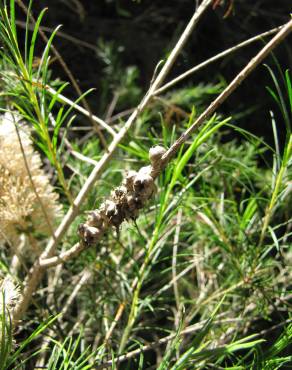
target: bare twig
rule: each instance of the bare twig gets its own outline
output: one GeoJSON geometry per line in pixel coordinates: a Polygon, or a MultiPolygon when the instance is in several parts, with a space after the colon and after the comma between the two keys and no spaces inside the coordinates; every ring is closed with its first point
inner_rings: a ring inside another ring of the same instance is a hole
{"type": "Polygon", "coordinates": [[[177,253],[179,241],[179,237],[181,228],[182,218],[182,211],[183,210],[179,209],[177,217],[177,223],[175,231],[173,246],[172,267],[172,276],[174,293],[177,309],[178,311],[180,306],[179,299],[179,292],[177,282],[177,269],[176,271],[177,263],[177,253]]]}
{"type": "Polygon", "coordinates": [[[135,109],[136,108],[131,108],[127,109],[114,115],[109,119],[108,123],[113,123],[117,121],[121,120],[125,117],[130,115],[131,114],[132,114],[135,109]]]}
{"type": "Polygon", "coordinates": [[[80,106],[76,103],[72,101],[49,86],[47,84],[45,87],[48,92],[53,96],[57,96],[57,100],[63,103],[65,103],[71,106],[75,109],[101,126],[107,131],[114,137],[116,133],[112,127],[108,125],[105,121],[94,115],[91,112],[80,106]]]}
{"type": "MultiPolygon", "coordinates": [[[[152,349],[156,347],[167,343],[176,337],[178,333],[173,333],[169,335],[149,344],[143,346],[124,355],[122,355],[112,360],[107,361],[102,364],[95,367],[96,370],[102,369],[110,367],[113,363],[117,364],[123,362],[132,358],[142,353],[152,349]]],[[[187,335],[199,330],[206,324],[207,320],[205,320],[190,326],[180,332],[180,335],[187,335]]],[[[214,321],[212,325],[218,325],[231,323],[236,322],[242,320],[239,318],[237,319],[229,319],[214,321]]]]}
{"type": "Polygon", "coordinates": [[[82,271],[81,276],[78,282],[75,286],[66,303],[63,307],[60,313],[63,317],[65,315],[72,305],[73,302],[81,288],[88,282],[92,275],[92,271],[87,268],[82,271]]]}
{"type": "Polygon", "coordinates": [[[120,95],[120,93],[119,92],[115,92],[113,96],[112,100],[109,105],[106,112],[105,117],[106,122],[109,122],[112,116],[118,102],[120,95]]]}
{"type": "MultiPolygon", "coordinates": [[[[96,166],[98,162],[95,160],[86,156],[81,153],[78,152],[74,150],[73,149],[71,145],[69,147],[67,144],[67,139],[65,143],[70,153],[76,158],[82,161],[91,165],[96,166]]],[[[71,169],[74,170],[76,174],[77,173],[76,169],[71,169]]],[[[67,165],[68,167],[68,164],[67,165]]]]}
{"type": "Polygon", "coordinates": [[[154,95],[158,95],[164,92],[171,87],[190,76],[192,74],[207,66],[212,63],[225,57],[237,51],[242,48],[273,34],[279,31],[283,26],[282,25],[248,39],[234,46],[227,49],[212,57],[188,70],[170,81],[162,86],[154,92],[154,95]]]}
{"type": "Polygon", "coordinates": [[[108,342],[111,337],[112,334],[115,328],[123,313],[125,306],[125,302],[122,302],[119,306],[118,310],[117,311],[114,319],[109,329],[106,334],[104,342],[104,343],[106,346],[108,342]]]}
{"type": "Polygon", "coordinates": [[[56,256],[49,258],[40,258],[39,263],[40,267],[45,268],[56,266],[67,261],[80,254],[85,248],[84,244],[80,243],[76,243],[75,245],[68,250],[60,253],[58,256],[56,256]]]}
{"type": "Polygon", "coordinates": [[[184,144],[189,137],[204,123],[206,119],[212,115],[216,110],[232,93],[262,61],[292,30],[292,19],[281,28],[281,29],[260,51],[242,70],[231,82],[224,90],[209,106],[196,120],[175,142],[167,151],[162,158],[162,167],[165,167],[175,154],[182,144],[184,144]]]}
{"type": "MultiPolygon", "coordinates": [[[[169,335],[158,340],[154,342],[143,346],[135,350],[129,352],[114,359],[115,360],[110,360],[100,365],[95,368],[97,370],[107,368],[113,365],[113,361],[115,364],[120,363],[135,357],[140,354],[150,350],[158,346],[165,344],[174,339],[177,333],[173,333],[169,335]]],[[[266,334],[272,331],[292,322],[291,318],[282,322],[267,329],[263,330],[258,333],[254,334],[254,337],[261,337],[266,334]]],[[[180,335],[187,335],[199,330],[206,324],[207,320],[198,323],[190,326],[185,329],[181,331],[180,335]]],[[[212,325],[219,325],[237,322],[243,321],[241,317],[236,319],[229,319],[214,321],[212,325]]]]}

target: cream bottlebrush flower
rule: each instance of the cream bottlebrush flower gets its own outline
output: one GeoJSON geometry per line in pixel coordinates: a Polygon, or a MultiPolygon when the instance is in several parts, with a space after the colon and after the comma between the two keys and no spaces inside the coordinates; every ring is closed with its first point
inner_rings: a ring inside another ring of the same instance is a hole
{"type": "MultiPolygon", "coordinates": [[[[0,117],[0,220],[0,244],[7,242],[15,246],[19,243],[21,233],[37,233],[49,235],[50,229],[31,183],[26,167],[15,127],[15,120],[19,123],[19,119],[15,113],[6,113],[0,117]]],[[[53,191],[53,187],[49,184],[49,179],[41,167],[42,165],[41,159],[38,153],[34,151],[27,127],[21,124],[19,130],[22,144],[26,157],[27,162],[34,185],[52,225],[60,211],[60,207],[57,201],[59,196],[53,191]]]]}

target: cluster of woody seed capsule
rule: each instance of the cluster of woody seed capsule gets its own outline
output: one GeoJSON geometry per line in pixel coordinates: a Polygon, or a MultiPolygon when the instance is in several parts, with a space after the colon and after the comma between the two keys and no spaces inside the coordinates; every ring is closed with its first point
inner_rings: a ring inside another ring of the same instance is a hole
{"type": "Polygon", "coordinates": [[[161,167],[161,159],[166,150],[160,146],[154,146],[149,151],[149,158],[152,165],[143,167],[138,171],[129,171],[123,181],[121,185],[114,189],[111,193],[111,197],[101,204],[100,208],[90,212],[85,223],[79,225],[78,233],[83,243],[87,246],[95,245],[109,227],[115,227],[117,230],[124,220],[136,219],[140,210],[151,197],[156,189],[154,181],[161,167]]]}

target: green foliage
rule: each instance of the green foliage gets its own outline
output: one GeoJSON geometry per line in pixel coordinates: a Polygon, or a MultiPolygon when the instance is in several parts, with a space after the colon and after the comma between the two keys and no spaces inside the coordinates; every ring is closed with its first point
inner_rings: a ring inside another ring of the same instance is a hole
{"type": "Polygon", "coordinates": [[[0,364],[2,370],[14,369],[25,369],[28,361],[32,358],[40,354],[40,351],[38,350],[33,351],[29,350],[32,343],[38,339],[43,332],[56,320],[56,317],[50,318],[42,323],[25,339],[16,345],[13,340],[12,323],[11,323],[9,310],[5,306],[3,303],[1,318],[1,335],[0,358],[0,364]]]}
{"type": "Polygon", "coordinates": [[[12,328],[10,316],[9,312],[6,308],[5,301],[5,296],[4,292],[1,292],[2,296],[1,314],[0,329],[1,333],[0,342],[0,363],[1,369],[5,369],[7,364],[9,360],[9,357],[12,351],[13,343],[12,328]]]}
{"type": "MultiPolygon", "coordinates": [[[[263,140],[239,128],[233,118],[217,114],[210,118],[179,151],[173,160],[157,180],[157,193],[138,218],[105,235],[99,245],[89,249],[49,275],[48,286],[37,293],[27,317],[30,321],[22,326],[22,340],[13,345],[13,333],[8,311],[4,309],[1,315],[1,338],[0,369],[33,368],[40,357],[48,370],[95,369],[108,365],[113,368],[174,370],[193,369],[279,369],[291,364],[292,328],[291,323],[291,270],[291,170],[292,138],[291,134],[292,102],[291,76],[288,70],[281,78],[268,66],[274,87],[267,89],[278,106],[286,128],[286,138],[282,145],[277,134],[279,123],[272,117],[275,147],[268,146],[263,140]],[[41,333],[51,327],[46,348],[42,347],[41,333]],[[268,155],[274,158],[272,168],[262,162],[268,155]],[[90,272],[90,279],[82,282],[85,272],[90,272]],[[232,131],[237,133],[237,139],[229,139],[232,131]],[[45,321],[48,312],[56,316],[45,321]],[[35,321],[43,322],[33,331],[35,321]],[[269,337],[276,332],[275,340],[269,337]]],[[[32,126],[36,143],[53,166],[68,199],[64,199],[64,209],[71,204],[71,192],[78,194],[91,172],[95,161],[102,159],[103,149],[94,134],[74,136],[71,130],[73,105],[66,107],[58,101],[66,86],[51,80],[49,52],[57,29],[50,36],[37,67],[34,62],[40,27],[45,11],[40,12],[31,35],[28,26],[31,20],[27,15],[24,52],[21,52],[15,22],[15,3],[11,0],[9,8],[6,2],[0,2],[1,69],[3,89],[1,96],[3,109],[16,109],[32,126]],[[70,149],[62,151],[61,130],[66,125],[71,135],[70,149]],[[64,174],[62,162],[65,158],[69,175],[64,174]],[[57,93],[51,94],[50,85],[57,85],[57,93]]],[[[148,149],[156,143],[168,147],[186,130],[214,96],[222,91],[225,84],[221,81],[216,84],[204,83],[176,90],[152,101],[141,115],[81,207],[81,212],[95,209],[120,182],[126,170],[137,169],[148,163],[148,149]]],[[[140,73],[136,67],[124,68],[120,55],[122,50],[114,43],[107,43],[99,39],[98,54],[104,65],[102,84],[102,111],[113,98],[116,111],[136,105],[142,90],[136,85],[140,73]]],[[[79,240],[75,229],[85,216],[81,213],[72,224],[62,244],[63,249],[68,249],[79,240]]],[[[1,265],[6,274],[11,258],[1,251],[1,265]]],[[[124,126],[121,118],[114,126],[117,131],[124,126]]]]}
{"type": "Polygon", "coordinates": [[[89,363],[89,360],[94,357],[95,354],[91,351],[89,347],[82,349],[82,352],[78,355],[77,355],[80,345],[82,330],[79,336],[74,342],[71,337],[67,337],[65,341],[61,343],[57,341],[52,341],[56,343],[55,344],[52,351],[50,351],[50,356],[48,360],[47,369],[50,370],[67,370],[71,369],[78,370],[83,370],[92,369],[92,364],[89,363]]]}

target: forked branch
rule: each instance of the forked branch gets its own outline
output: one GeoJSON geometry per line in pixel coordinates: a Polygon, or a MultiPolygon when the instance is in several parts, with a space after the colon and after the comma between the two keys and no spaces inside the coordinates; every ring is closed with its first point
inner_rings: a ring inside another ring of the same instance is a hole
{"type": "MultiPolygon", "coordinates": [[[[146,182],[154,183],[148,178],[149,174],[153,179],[164,169],[180,147],[205,121],[230,95],[242,82],[262,61],[266,57],[292,30],[292,20],[285,25],[278,33],[242,70],[231,82],[225,89],[210,105],[194,122],[189,128],[163,155],[156,158],[156,164],[151,166],[148,169],[146,182]]],[[[102,231],[104,219],[109,224],[113,222],[112,216],[117,216],[122,214],[126,215],[129,210],[123,209],[123,213],[119,213],[116,203],[110,204],[105,202],[102,210],[93,211],[86,223],[82,225],[81,242],[76,245],[72,248],[72,252],[78,248],[80,251],[87,247],[91,242],[96,243],[102,235],[102,231]],[[102,216],[99,212],[102,211],[102,216]]],[[[54,257],[40,262],[47,267],[63,262],[59,257],[54,257]]],[[[122,315],[125,308],[124,303],[118,307],[114,322],[112,326],[116,325],[117,321],[122,315]]],[[[134,174],[134,177],[128,175],[131,180],[130,183],[125,182],[124,186],[129,185],[131,191],[135,191],[134,183],[137,179],[138,174],[134,174]]],[[[127,207],[127,191],[125,194],[125,202],[122,207],[127,207]]],[[[127,355],[120,358],[122,360],[127,358],[127,355]]],[[[160,155],[163,153],[160,149],[160,155]]],[[[151,150],[150,152],[150,161],[151,159],[151,150]]],[[[71,249],[66,253],[70,253],[71,249]]],[[[119,225],[121,220],[119,218],[119,225]]],[[[109,338],[107,335],[107,342],[109,338]]],[[[105,366],[103,364],[101,368],[105,366]]]]}
{"type": "MultiPolygon", "coordinates": [[[[24,289],[13,313],[13,320],[18,321],[25,312],[37,287],[42,279],[45,267],[41,266],[40,261],[53,257],[56,247],[78,214],[80,207],[95,183],[99,179],[102,174],[103,170],[111,158],[116,149],[134,123],[137,117],[140,113],[147,105],[153,96],[153,92],[159,88],[163,82],[197,23],[204,12],[213,0],[203,0],[186,27],[155,80],[151,85],[148,91],[141,102],[128,119],[123,127],[118,134],[116,134],[107,151],[102,157],[89,176],[72,205],[60,224],[55,233],[55,239],[50,240],[45,250],[40,257],[34,264],[24,283],[24,289]]],[[[81,251],[82,248],[75,247],[81,251]]]]}
{"type": "Polygon", "coordinates": [[[154,191],[154,180],[166,166],[181,146],[216,110],[231,94],[241,83],[282,40],[292,31],[292,20],[284,25],[278,33],[242,70],[231,82],[225,89],[178,139],[174,143],[166,152],[160,147],[151,148],[149,154],[151,166],[141,168],[139,172],[131,171],[120,186],[114,190],[111,199],[104,202],[99,209],[91,212],[85,224],[80,225],[79,232],[82,241],[73,246],[70,250],[63,253],[60,256],[42,259],[40,261],[41,266],[46,267],[54,266],[67,260],[77,255],[88,246],[97,243],[107,228],[111,226],[118,227],[125,219],[137,218],[139,209],[143,207],[146,201],[150,198],[154,191]]]}

